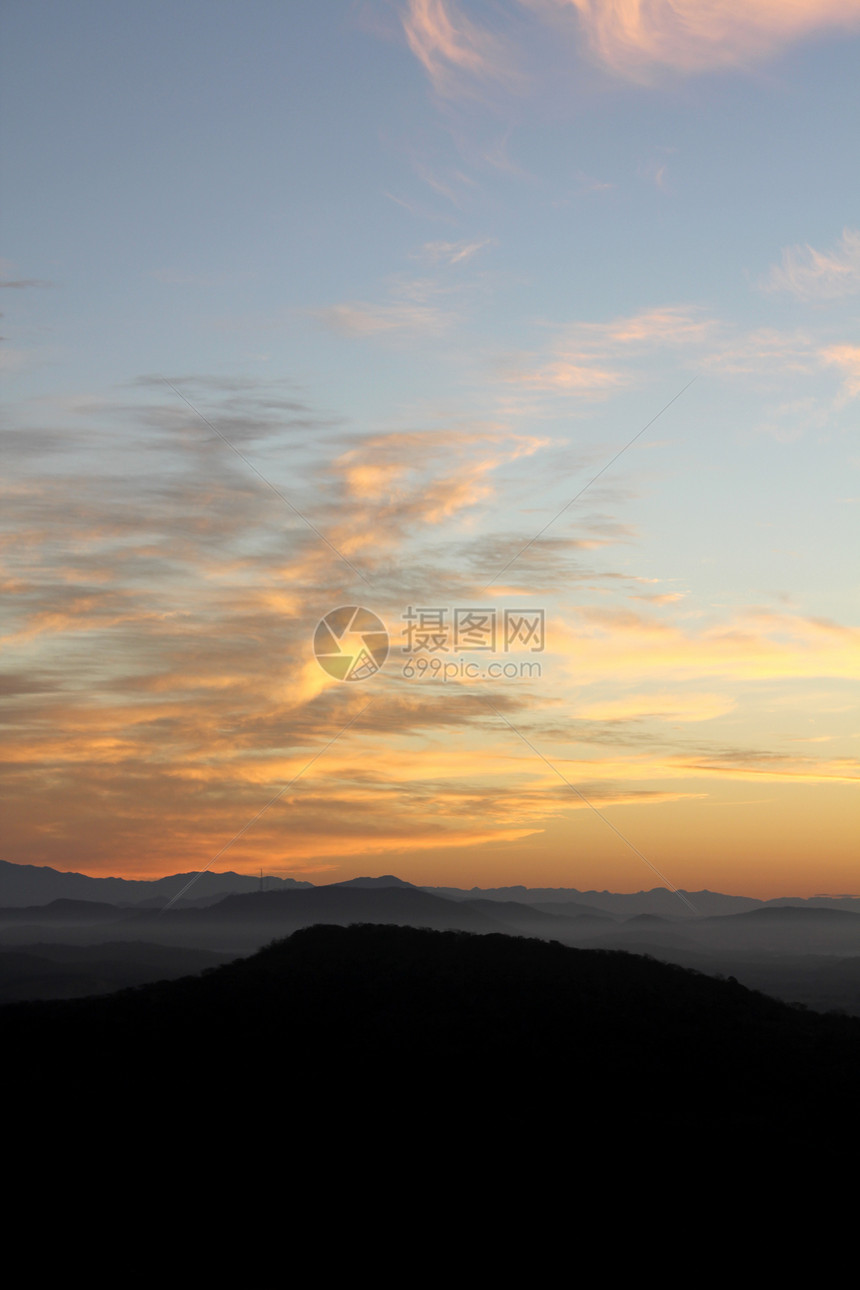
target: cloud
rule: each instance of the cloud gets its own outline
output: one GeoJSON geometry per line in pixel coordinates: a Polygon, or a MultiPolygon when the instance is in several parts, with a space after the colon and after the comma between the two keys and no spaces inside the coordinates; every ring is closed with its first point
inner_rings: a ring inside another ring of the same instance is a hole
{"type": "Polygon", "coordinates": [[[727,67],[748,67],[773,56],[793,42],[829,32],[856,30],[860,25],[860,0],[739,0],[552,0],[557,8],[576,11],[593,56],[617,74],[641,79],[651,67],[666,67],[686,74],[727,67]]]}
{"type": "Polygon", "coordinates": [[[335,460],[330,469],[344,483],[344,508],[349,514],[348,532],[335,531],[348,546],[354,543],[394,550],[429,526],[444,524],[457,514],[494,496],[493,472],[545,447],[549,441],[533,436],[515,435],[502,429],[460,427],[455,430],[392,433],[367,438],[335,460]]]}
{"type": "Polygon", "coordinates": [[[347,302],[315,310],[315,315],[330,329],[346,336],[361,337],[390,333],[409,335],[441,335],[450,327],[454,316],[451,312],[434,307],[420,304],[376,304],[368,302],[347,302]]]}
{"type": "MultiPolygon", "coordinates": [[[[796,42],[860,29],[860,0],[749,0],[744,5],[735,0],[520,0],[520,5],[542,21],[550,10],[576,17],[591,57],[619,76],[646,82],[657,68],[692,74],[728,68],[749,68],[774,57],[796,42]]],[[[476,94],[492,80],[516,87],[522,80],[514,55],[515,43],[488,26],[479,26],[468,18],[454,0],[405,0],[400,16],[409,47],[424,68],[438,94],[446,98],[476,94]]]]}
{"type": "Polygon", "coordinates": [[[441,285],[430,278],[395,280],[390,287],[390,301],[381,303],[363,301],[345,302],[311,311],[328,328],[346,336],[362,337],[386,334],[394,336],[441,336],[461,318],[458,309],[436,303],[456,298],[458,288],[441,285]]]}
{"type": "Polygon", "coordinates": [[[639,600],[659,605],[666,605],[678,602],[684,599],[686,593],[676,592],[671,593],[643,593],[631,595],[631,599],[639,600]]]}
{"type": "Polygon", "coordinates": [[[825,363],[841,368],[845,374],[842,391],[842,403],[860,394],[860,346],[846,345],[837,345],[820,350],[820,356],[825,363]]]}
{"type": "Polygon", "coordinates": [[[604,324],[581,325],[579,332],[585,340],[591,338],[594,344],[682,345],[701,344],[708,339],[716,327],[716,322],[694,306],[677,305],[657,307],[642,311],[629,317],[623,317],[604,324]]]}
{"type": "Polygon", "coordinates": [[[507,381],[542,391],[568,392],[582,397],[601,399],[633,382],[633,373],[618,366],[620,362],[629,363],[662,347],[691,348],[705,344],[717,330],[717,323],[695,307],[678,305],[657,307],[601,323],[578,322],[558,329],[553,343],[554,357],[530,368],[523,363],[510,365],[504,376],[507,381]]]}
{"type": "Polygon", "coordinates": [[[822,783],[836,781],[856,784],[860,779],[860,768],[856,760],[846,759],[817,760],[766,753],[757,754],[738,750],[710,756],[706,753],[701,757],[679,756],[674,763],[678,774],[697,776],[726,776],[737,780],[781,782],[787,779],[822,783]]]}
{"type": "Polygon", "coordinates": [[[624,722],[651,719],[674,722],[695,722],[711,720],[731,712],[737,706],[734,698],[725,694],[703,693],[680,693],[633,695],[623,699],[598,702],[575,712],[578,719],[602,722],[624,722]]]}
{"type": "Polygon", "coordinates": [[[476,181],[461,169],[447,169],[442,177],[435,172],[427,162],[417,155],[412,158],[413,169],[422,181],[460,210],[474,193],[477,186],[476,181]]]}
{"type": "MultiPolygon", "coordinates": [[[[11,638],[4,644],[4,775],[10,786],[9,857],[64,868],[164,872],[204,865],[282,786],[299,779],[229,854],[227,867],[283,864],[308,871],[346,856],[433,855],[529,838],[583,805],[463,684],[422,688],[398,676],[395,659],[365,687],[339,685],[324,674],[310,653],[314,627],[325,612],[359,594],[341,562],[161,383],[144,378],[111,400],[67,400],[52,412],[63,423],[19,427],[9,467],[0,550],[0,579],[11,638]]],[[[737,684],[786,682],[787,697],[808,678],[857,678],[858,635],[836,623],[762,611],[699,629],[664,606],[637,613],[575,607],[547,632],[546,684],[497,686],[492,701],[597,803],[651,806],[695,795],[672,788],[681,778],[850,777],[850,767],[704,746],[683,750],[682,736],[732,710],[737,684]]],[[[396,634],[396,616],[407,603],[434,604],[441,589],[463,596],[443,603],[473,604],[477,583],[516,552],[511,536],[491,538],[470,522],[514,478],[525,480],[547,440],[486,421],[362,436],[334,426],[291,386],[190,375],[175,377],[219,428],[248,422],[248,454],[340,549],[361,551],[361,567],[374,578],[371,602],[396,634]],[[291,420],[320,427],[320,434],[291,433],[291,420]]],[[[581,519],[581,538],[547,539],[533,566],[525,555],[517,596],[532,593],[549,571],[568,596],[588,579],[634,578],[574,564],[581,547],[625,537],[591,510],[581,519]]],[[[647,327],[625,318],[608,327],[618,343],[648,353],[647,327]]],[[[683,337],[687,324],[673,315],[663,330],[683,337]]]]}
{"type": "Polygon", "coordinates": [[[433,263],[442,263],[450,267],[470,260],[479,250],[491,244],[491,239],[484,239],[479,241],[469,242],[464,241],[454,242],[437,241],[425,243],[420,252],[421,257],[433,263]]]}
{"type": "Polygon", "coordinates": [[[835,299],[860,292],[860,231],[846,228],[836,246],[829,252],[818,251],[810,245],[789,247],[783,250],[781,264],[773,267],[761,285],[768,291],[787,290],[802,299],[835,299]]]}
{"type": "Polygon", "coordinates": [[[570,659],[572,674],[580,685],[599,681],[602,675],[611,674],[616,685],[625,675],[659,683],[695,681],[710,678],[739,681],[833,678],[860,679],[860,630],[816,618],[753,610],[697,632],[661,618],[620,610],[580,606],[580,628],[574,631],[569,623],[555,623],[546,630],[553,649],[570,659]]]}
{"type": "Polygon", "coordinates": [[[560,357],[535,368],[527,369],[509,368],[505,374],[505,380],[539,391],[550,391],[573,394],[587,398],[600,399],[629,384],[630,377],[616,370],[595,364],[588,364],[564,357],[560,357]]]}
{"type": "Polygon", "coordinates": [[[493,79],[513,80],[513,71],[506,47],[500,37],[471,22],[451,0],[408,0],[402,17],[403,27],[410,49],[425,69],[437,93],[446,97],[476,93],[475,82],[493,79]]]}
{"type": "Polygon", "coordinates": [[[734,334],[716,344],[701,360],[705,365],[729,375],[754,375],[781,379],[788,373],[803,375],[814,374],[821,366],[814,338],[807,332],[799,330],[789,332],[765,327],[745,333],[734,334]]]}
{"type": "Polygon", "coordinates": [[[587,192],[602,192],[612,190],[615,186],[613,183],[596,178],[587,174],[582,171],[576,171],[575,174],[580,190],[587,192]]]}
{"type": "Polygon", "coordinates": [[[47,288],[55,285],[50,280],[31,279],[17,279],[15,280],[0,280],[0,289],[16,289],[47,288]]]}
{"type": "Polygon", "coordinates": [[[792,399],[783,399],[769,410],[763,427],[775,432],[780,439],[794,439],[806,429],[819,427],[827,416],[860,393],[860,347],[846,343],[823,344],[811,334],[800,330],[785,332],[770,328],[761,328],[751,332],[730,337],[702,356],[701,365],[729,376],[752,376],[784,395],[786,391],[786,378],[815,377],[828,368],[841,369],[843,374],[841,391],[835,400],[823,400],[803,395],[801,386],[792,399]]]}

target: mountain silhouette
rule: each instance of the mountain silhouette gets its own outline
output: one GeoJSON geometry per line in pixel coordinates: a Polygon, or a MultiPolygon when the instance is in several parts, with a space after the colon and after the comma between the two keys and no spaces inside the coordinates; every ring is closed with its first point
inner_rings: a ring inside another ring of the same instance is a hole
{"type": "Polygon", "coordinates": [[[370,889],[381,887],[391,887],[414,888],[414,885],[392,875],[385,875],[377,877],[365,876],[341,881],[331,885],[342,887],[350,886],[370,889]]]}
{"type": "Polygon", "coordinates": [[[26,1055],[12,1073],[16,1100],[48,1096],[62,1068],[65,1094],[81,1115],[98,1103],[102,1114],[117,1114],[118,1100],[146,1104],[156,1115],[171,1115],[177,1080],[196,1082],[209,1071],[213,1082],[193,1113],[214,1116],[225,1089],[234,1103],[252,1098],[260,1080],[276,1075],[280,1092],[289,1102],[333,1105],[346,1094],[352,1104],[400,1114],[423,1104],[496,1108],[512,1097],[517,1104],[577,1106],[609,1121],[638,1107],[649,1117],[659,1108],[662,1125],[818,1123],[818,1107],[825,1106],[830,1127],[852,1118],[860,1069],[860,1020],[805,1013],[729,982],[629,954],[576,949],[525,938],[368,925],[307,928],[240,961],[191,977],[86,1000],[10,1005],[0,1010],[0,1027],[8,1051],[26,1055]],[[104,1081],[105,1072],[122,1070],[121,1088],[104,1081]],[[70,1067],[63,1055],[74,1049],[76,1062],[70,1067]]]}
{"type": "MultiPolygon", "coordinates": [[[[61,872],[49,867],[13,863],[0,860],[0,908],[45,904],[58,899],[105,901],[119,905],[136,905],[139,901],[156,900],[161,906],[174,897],[194,879],[193,886],[189,888],[188,898],[200,903],[231,893],[258,891],[260,880],[258,876],[228,872],[205,871],[175,874],[152,880],[139,880],[114,877],[96,877],[74,872],[61,872]]],[[[264,875],[265,888],[288,889],[309,887],[314,884],[293,879],[264,875]]]]}
{"type": "Polygon", "coordinates": [[[608,913],[578,901],[561,900],[530,903],[520,900],[432,893],[390,875],[322,886],[290,887],[206,897],[194,904],[179,902],[166,907],[163,897],[122,904],[63,898],[40,904],[0,909],[0,948],[39,957],[38,945],[90,948],[93,972],[80,970],[69,956],[49,968],[15,969],[8,960],[11,981],[4,998],[60,998],[85,994],[89,978],[94,993],[116,986],[158,979],[158,964],[144,957],[136,967],[99,967],[115,957],[104,945],[126,943],[205,952],[224,958],[252,954],[267,943],[314,924],[372,923],[537,937],[573,946],[631,951],[715,975],[733,976],[747,985],[820,1010],[841,1009],[860,1016],[860,988],[851,964],[860,954],[860,915],[850,909],[814,903],[760,903],[745,911],[695,919],[684,914],[608,913]]]}
{"type": "MultiPolygon", "coordinates": [[[[470,1222],[475,1191],[494,1203],[485,1213],[507,1267],[512,1241],[497,1234],[497,1213],[529,1219],[515,1235],[533,1265],[533,1232],[546,1222],[564,1233],[572,1202],[591,1195],[616,1241],[628,1239],[618,1205],[640,1204],[643,1183],[659,1194],[650,1216],[658,1222],[668,1197],[693,1194],[698,1212],[709,1188],[736,1204],[739,1171],[750,1172],[759,1188],[773,1178],[840,1177],[857,1156],[856,1091],[860,1077],[860,1020],[802,1012],[728,982],[630,954],[576,949],[512,936],[368,925],[308,927],[241,960],[192,976],[99,997],[0,1006],[11,1178],[28,1207],[10,1240],[29,1219],[29,1257],[64,1281],[78,1230],[107,1216],[127,1242],[94,1238],[87,1278],[95,1285],[143,1283],[135,1240],[147,1244],[166,1284],[268,1287],[281,1285],[299,1248],[328,1261],[327,1242],[348,1242],[349,1253],[393,1247],[395,1231],[415,1245],[428,1214],[431,1242],[454,1204],[453,1223],[470,1222]],[[180,1229],[188,1250],[177,1255],[168,1241],[180,1229]],[[95,1183],[77,1165],[92,1161],[101,1170],[95,1183]]],[[[493,1235],[477,1227],[482,1268],[493,1235]]]]}

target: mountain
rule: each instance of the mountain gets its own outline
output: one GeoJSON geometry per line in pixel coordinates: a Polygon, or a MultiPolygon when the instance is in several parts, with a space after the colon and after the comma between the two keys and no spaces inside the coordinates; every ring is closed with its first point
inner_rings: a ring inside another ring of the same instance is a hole
{"type": "Polygon", "coordinates": [[[186,945],[245,953],[253,952],[268,942],[315,924],[346,925],[361,923],[390,924],[446,930],[453,929],[481,933],[517,931],[517,927],[468,903],[454,902],[407,885],[366,887],[360,884],[337,884],[300,891],[267,892],[225,897],[220,903],[201,910],[169,910],[157,915],[138,914],[125,921],[123,935],[165,944],[186,945]]]}
{"type": "Polygon", "coordinates": [[[377,877],[358,877],[336,883],[331,885],[339,887],[377,888],[384,887],[416,888],[412,884],[392,875],[386,875],[377,877]]]}
{"type": "Polygon", "coordinates": [[[503,902],[512,901],[533,905],[544,909],[553,904],[578,906],[581,912],[587,909],[598,911],[616,918],[628,918],[642,913],[676,919],[685,919],[751,912],[756,909],[780,906],[829,908],[860,912],[860,897],[848,896],[781,897],[768,900],[731,895],[707,890],[677,893],[665,887],[631,893],[583,891],[573,888],[531,888],[521,886],[466,890],[447,887],[424,887],[423,890],[458,900],[481,899],[503,902]],[[685,897],[689,905],[679,897],[685,897]]]}
{"type": "MultiPolygon", "coordinates": [[[[194,884],[189,891],[189,901],[200,903],[232,893],[259,891],[260,877],[229,872],[217,873],[209,871],[176,874],[153,880],[137,880],[114,877],[93,877],[79,873],[58,871],[53,868],[0,861],[0,907],[6,908],[45,904],[60,899],[102,901],[120,905],[134,905],[142,901],[155,900],[162,905],[175,896],[194,878],[194,884]]],[[[310,882],[264,875],[265,889],[294,889],[312,887],[310,882]]]]}
{"type": "Polygon", "coordinates": [[[732,896],[706,891],[677,893],[664,887],[633,893],[622,893],[583,891],[573,888],[528,888],[521,885],[501,888],[461,890],[453,888],[423,888],[456,899],[468,899],[479,898],[503,902],[512,900],[546,907],[549,903],[572,903],[617,917],[627,917],[645,913],[677,918],[695,917],[689,905],[701,916],[748,911],[764,903],[754,898],[732,896]],[[686,904],[681,897],[686,897],[690,904],[686,904]]]}
{"type": "MultiPolygon", "coordinates": [[[[369,923],[536,937],[576,947],[627,951],[738,980],[789,1001],[799,1000],[818,1009],[838,1008],[860,1015],[860,1000],[851,960],[860,954],[860,913],[814,905],[761,904],[747,912],[698,919],[639,913],[625,919],[579,902],[549,901],[533,905],[521,901],[440,896],[389,876],[325,886],[249,892],[205,901],[199,906],[152,907],[149,901],[120,906],[102,902],[61,899],[44,904],[0,910],[0,943],[8,952],[35,953],[35,944],[87,948],[101,956],[103,944],[139,944],[209,952],[226,958],[251,954],[270,942],[314,924],[347,925],[369,923]]],[[[12,997],[59,997],[84,993],[84,978],[70,961],[46,973],[19,974],[12,997]],[[33,995],[27,995],[25,981],[32,981],[33,995]]],[[[125,985],[121,974],[92,975],[96,992],[107,978],[125,985]]],[[[138,984],[159,974],[144,968],[134,979],[138,984]]]]}
{"type": "Polygon", "coordinates": [[[563,916],[571,918],[586,918],[605,923],[613,923],[621,916],[607,913],[582,901],[578,902],[564,900],[550,901],[543,901],[538,900],[530,902],[530,907],[558,916],[563,916]]]}
{"type": "Polygon", "coordinates": [[[30,1107],[50,1107],[60,1071],[64,1099],[82,1125],[114,1122],[133,1106],[138,1141],[141,1123],[174,1125],[178,1094],[194,1093],[176,1130],[184,1140],[193,1123],[212,1125],[224,1168],[257,1140],[269,1148],[274,1127],[225,1120],[225,1108],[251,1107],[275,1085],[285,1108],[292,1108],[288,1160],[293,1168],[313,1142],[335,1142],[347,1118],[358,1117],[378,1147],[392,1135],[412,1134],[418,1150],[428,1112],[456,1127],[458,1168],[466,1124],[492,1119],[505,1134],[515,1133],[524,1112],[547,1133],[576,1117],[606,1134],[613,1128],[650,1133],[654,1144],[685,1145],[692,1127],[747,1136],[790,1129],[793,1146],[812,1131],[821,1150],[853,1124],[860,1065],[860,1020],[801,1012],[738,985],[629,954],[584,950],[515,937],[367,925],[350,927],[316,926],[208,973],[94,999],[7,1006],[0,1011],[4,1051],[22,1055],[7,1074],[8,1097],[20,1116],[30,1107]]]}
{"type": "Polygon", "coordinates": [[[0,1003],[29,1000],[79,998],[111,993],[159,980],[172,979],[203,971],[224,962],[226,956],[204,951],[132,943],[100,944],[94,947],[36,943],[23,952],[0,951],[0,1003]]]}
{"type": "Polygon", "coordinates": [[[43,904],[5,908],[0,908],[0,928],[30,924],[46,925],[89,926],[100,923],[114,921],[120,916],[120,907],[111,903],[61,898],[43,904]]]}
{"type": "MultiPolygon", "coordinates": [[[[45,904],[60,899],[99,901],[122,906],[162,908],[194,880],[186,895],[175,903],[187,907],[204,907],[232,894],[259,893],[260,877],[232,872],[193,871],[151,880],[96,877],[44,867],[0,861],[0,909],[45,904]]],[[[573,888],[529,888],[523,885],[487,889],[417,886],[393,875],[358,877],[327,885],[370,889],[385,887],[412,888],[447,900],[512,902],[546,909],[550,904],[568,905],[567,914],[597,912],[616,918],[628,918],[638,914],[652,914],[676,920],[696,917],[675,892],[663,887],[635,893],[584,891],[573,888]]],[[[705,891],[683,892],[701,917],[747,912],[761,908],[779,906],[831,908],[860,912],[860,898],[850,896],[780,897],[769,901],[705,891]]],[[[316,885],[308,881],[264,875],[264,893],[313,889],[316,885]]]]}

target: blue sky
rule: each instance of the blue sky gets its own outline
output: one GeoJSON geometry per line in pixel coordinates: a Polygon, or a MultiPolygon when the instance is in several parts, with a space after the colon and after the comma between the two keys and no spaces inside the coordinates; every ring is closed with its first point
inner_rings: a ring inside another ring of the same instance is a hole
{"type": "Polygon", "coordinates": [[[771,895],[850,887],[856,799],[857,570],[860,236],[857,157],[859,0],[783,5],[770,0],[514,0],[498,3],[398,0],[318,5],[251,3],[34,3],[5,7],[3,289],[7,484],[3,557],[8,760],[20,804],[7,858],[98,872],[150,873],[203,865],[295,771],[303,783],[227,855],[224,865],[333,876],[394,868],[413,880],[638,887],[653,877],[540,763],[472,704],[474,687],[405,684],[390,664],[364,688],[329,682],[309,652],[315,621],[336,604],[366,602],[397,632],[405,605],[484,603],[486,583],[579,491],[588,489],[493,585],[494,602],[545,608],[548,640],[541,680],[496,687],[494,703],[633,840],[645,839],[670,881],[771,895]],[[308,774],[300,768],[335,735],[338,745],[308,774]],[[372,694],[372,715],[338,735],[372,694]]]}

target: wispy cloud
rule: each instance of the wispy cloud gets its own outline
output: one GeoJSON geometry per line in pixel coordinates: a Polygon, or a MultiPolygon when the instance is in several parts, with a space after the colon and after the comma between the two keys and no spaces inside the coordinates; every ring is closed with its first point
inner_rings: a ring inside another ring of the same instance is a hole
{"type": "Polygon", "coordinates": [[[843,377],[841,389],[835,404],[799,394],[787,401],[783,398],[770,411],[771,417],[784,418],[810,426],[816,425],[829,407],[840,406],[860,393],[860,347],[846,343],[823,343],[822,339],[802,330],[784,331],[771,328],[761,328],[728,337],[702,355],[702,365],[728,376],[750,376],[785,393],[785,378],[813,378],[828,368],[842,369],[843,377]]]}
{"type": "Polygon", "coordinates": [[[506,373],[506,380],[535,390],[574,394],[586,398],[601,399],[629,385],[634,378],[628,365],[659,348],[690,348],[703,345],[717,330],[717,323],[700,310],[687,306],[666,306],[647,310],[603,323],[577,323],[557,329],[552,348],[553,356],[534,365],[524,360],[510,365],[506,373]]]}
{"type": "MultiPolygon", "coordinates": [[[[751,68],[777,55],[795,42],[860,28],[860,0],[751,0],[743,5],[730,0],[518,0],[540,22],[550,9],[575,16],[591,57],[619,76],[646,82],[660,68],[691,75],[724,68],[751,68]]],[[[477,24],[452,0],[405,0],[401,15],[408,46],[424,68],[438,94],[447,98],[480,94],[492,80],[514,86],[522,80],[510,42],[500,33],[498,14],[494,26],[477,24]]]]}
{"type": "Polygon", "coordinates": [[[742,5],[729,0],[550,0],[557,8],[576,11],[593,56],[614,72],[638,79],[652,68],[661,66],[688,74],[729,66],[748,67],[774,55],[793,42],[830,31],[851,30],[860,27],[860,0],[750,0],[742,5]]]}
{"type": "Polygon", "coordinates": [[[773,266],[761,285],[767,291],[786,290],[802,299],[835,299],[860,292],[860,230],[845,228],[837,245],[827,252],[819,251],[807,244],[789,247],[782,251],[781,264],[773,266]]]}
{"type": "Polygon", "coordinates": [[[685,593],[677,592],[669,593],[640,593],[631,595],[631,599],[639,600],[658,605],[667,605],[679,602],[685,598],[685,593]]]}
{"type": "Polygon", "coordinates": [[[718,324],[695,306],[678,305],[651,308],[628,317],[623,317],[604,324],[592,324],[580,326],[579,333],[583,339],[595,344],[661,345],[683,346],[701,343],[710,337],[718,324]]]}
{"type": "MultiPolygon", "coordinates": [[[[310,654],[314,624],[353,592],[324,550],[243,474],[242,467],[181,408],[157,399],[161,388],[146,377],[137,386],[149,402],[81,405],[84,433],[59,436],[47,475],[42,472],[50,436],[22,434],[15,457],[24,477],[7,495],[0,544],[0,571],[10,630],[3,644],[8,741],[2,759],[18,803],[7,834],[22,858],[94,871],[123,859],[128,872],[195,867],[208,859],[259,807],[261,794],[290,781],[365,699],[328,679],[310,654]],[[110,827],[91,828],[105,796],[113,802],[110,827]],[[50,799],[34,824],[34,806],[48,783],[50,799]]],[[[502,792],[507,765],[475,775],[476,755],[441,740],[435,756],[407,759],[398,745],[421,731],[468,730],[484,716],[396,686],[386,695],[379,716],[298,785],[234,854],[240,866],[283,856],[312,870],[321,858],[481,845],[524,838],[546,806],[539,791],[502,792]]],[[[382,562],[414,538],[492,494],[491,472],[538,448],[538,444],[486,428],[341,440],[335,459],[318,462],[316,495],[304,471],[301,502],[322,523],[367,548],[368,558],[382,562]]],[[[242,382],[207,382],[184,376],[214,422],[239,415],[242,398],[256,423],[255,449],[264,448],[261,407],[268,406],[273,474],[288,443],[279,432],[279,407],[299,402],[287,392],[242,382]]]]}
{"type": "Polygon", "coordinates": [[[48,280],[28,278],[14,279],[0,280],[0,289],[15,289],[46,288],[54,286],[54,283],[48,280]]]}
{"type": "Polygon", "coordinates": [[[385,333],[407,335],[440,335],[448,329],[454,320],[453,312],[424,304],[416,303],[398,303],[380,304],[369,302],[356,301],[338,304],[316,310],[315,315],[329,328],[346,336],[363,337],[385,333]]]}
{"type": "Polygon", "coordinates": [[[539,391],[551,391],[595,399],[604,398],[628,384],[630,379],[627,374],[604,366],[561,355],[536,367],[509,367],[504,374],[507,381],[539,391]]]}
{"type": "Polygon", "coordinates": [[[351,526],[362,525],[355,502],[373,502],[369,523],[375,532],[387,531],[394,522],[397,531],[388,535],[394,546],[415,525],[436,525],[493,495],[492,474],[500,468],[538,451],[549,441],[533,436],[518,436],[504,431],[461,428],[436,432],[398,433],[371,437],[335,461],[331,467],[345,479],[347,495],[353,501],[351,526]]]}
{"type": "Polygon", "coordinates": [[[813,374],[820,366],[815,338],[808,332],[798,329],[789,331],[766,327],[746,332],[735,332],[718,340],[703,358],[704,365],[731,375],[753,375],[769,377],[784,377],[786,373],[801,374],[813,374]]]}
{"type": "Polygon", "coordinates": [[[425,243],[418,254],[420,258],[435,264],[442,264],[450,267],[470,261],[481,249],[491,244],[491,238],[475,241],[457,241],[453,242],[443,241],[437,241],[425,243]]]}
{"type": "Polygon", "coordinates": [[[439,173],[438,165],[434,166],[420,156],[414,154],[410,162],[417,176],[436,193],[444,198],[459,210],[463,209],[474,195],[477,187],[477,181],[463,169],[446,167],[439,173]]]}
{"type": "Polygon", "coordinates": [[[637,172],[640,177],[660,190],[666,191],[669,187],[667,179],[668,162],[665,154],[675,153],[676,149],[663,147],[657,150],[658,154],[641,161],[637,168],[637,172]]]}
{"type": "Polygon", "coordinates": [[[738,680],[838,677],[849,679],[860,677],[860,630],[807,616],[758,611],[739,614],[716,625],[699,629],[645,614],[584,605],[579,609],[580,625],[576,630],[561,622],[553,628],[562,653],[568,654],[579,684],[599,681],[602,671],[612,673],[616,685],[628,673],[643,680],[673,677],[675,681],[700,681],[705,677],[738,680]]]}
{"type": "Polygon", "coordinates": [[[580,190],[588,192],[604,192],[613,189],[615,185],[612,183],[592,176],[580,171],[576,171],[576,177],[580,190]]]}
{"type": "Polygon", "coordinates": [[[604,722],[620,722],[639,721],[647,718],[673,722],[697,722],[711,720],[731,712],[736,706],[735,699],[731,695],[682,691],[676,693],[634,694],[621,699],[598,702],[577,711],[577,717],[586,720],[604,722]]]}
{"type": "Polygon", "coordinates": [[[843,382],[842,393],[843,402],[860,394],[860,346],[848,345],[837,345],[826,348],[821,351],[821,357],[825,363],[837,366],[845,373],[843,382]]]}
{"type": "MultiPolygon", "coordinates": [[[[462,283],[443,283],[433,277],[411,278],[397,277],[390,281],[387,301],[346,301],[311,311],[325,326],[344,335],[360,337],[382,334],[409,336],[440,336],[461,319],[462,312],[454,303],[462,298],[462,283]]],[[[458,253],[458,244],[430,244],[452,248],[448,254],[455,257],[458,253]]],[[[473,248],[466,247],[462,258],[467,259],[473,248]]]]}
{"type": "MultiPolygon", "coordinates": [[[[340,565],[155,378],[147,377],[110,399],[68,401],[57,414],[64,425],[23,427],[13,445],[0,541],[0,578],[10,631],[3,645],[8,741],[2,757],[14,800],[8,835],[16,857],[63,868],[112,869],[121,855],[127,873],[200,867],[359,710],[367,695],[329,679],[312,658],[310,642],[319,617],[356,594],[340,565]]],[[[590,595],[592,581],[636,592],[642,579],[577,563],[586,548],[631,543],[632,532],[590,509],[570,535],[547,541],[510,592],[517,602],[548,582],[563,589],[567,606],[549,625],[545,683],[493,692],[494,703],[550,750],[555,738],[565,770],[594,802],[649,808],[688,798],[722,779],[847,780],[856,773],[846,761],[788,758],[689,741],[699,721],[714,723],[740,709],[737,685],[857,679],[857,634],[837,624],[789,614],[728,615],[706,627],[673,609],[675,592],[643,586],[640,613],[568,601],[590,595]]],[[[277,483],[297,494],[314,523],[374,577],[373,604],[395,633],[405,603],[432,603],[446,591],[468,605],[485,574],[515,553],[513,536],[486,533],[486,521],[514,478],[546,479],[547,440],[487,421],[360,436],[317,410],[292,386],[187,374],[174,377],[277,483]]],[[[323,869],[355,856],[443,855],[525,840],[581,808],[531,753],[501,741],[465,681],[429,692],[398,678],[394,655],[376,683],[380,700],[237,848],[230,865],[323,869]]],[[[603,325],[616,343],[650,352],[639,315],[603,325]]],[[[659,315],[667,335],[686,335],[690,318],[659,315]]]]}
{"type": "Polygon", "coordinates": [[[500,36],[475,24],[462,13],[453,0],[408,0],[402,18],[404,31],[411,51],[424,67],[437,93],[446,97],[475,93],[479,84],[491,80],[512,80],[514,75],[506,46],[500,36]]]}

